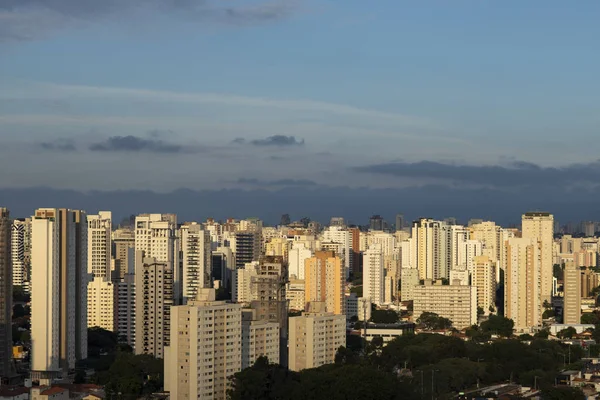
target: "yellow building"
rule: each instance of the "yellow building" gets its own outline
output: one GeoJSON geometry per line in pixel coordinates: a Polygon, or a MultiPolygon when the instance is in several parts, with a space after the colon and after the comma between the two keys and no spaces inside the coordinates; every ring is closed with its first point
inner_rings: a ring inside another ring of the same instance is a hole
{"type": "Polygon", "coordinates": [[[317,251],[314,256],[306,260],[305,265],[305,302],[325,302],[325,311],[338,315],[344,314],[345,308],[345,297],[344,288],[345,278],[344,267],[340,257],[336,256],[334,251],[317,251]]]}

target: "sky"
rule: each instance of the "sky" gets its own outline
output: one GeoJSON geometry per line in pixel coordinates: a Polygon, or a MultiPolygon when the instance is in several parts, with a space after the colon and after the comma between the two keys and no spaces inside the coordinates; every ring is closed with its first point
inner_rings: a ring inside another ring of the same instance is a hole
{"type": "Polygon", "coordinates": [[[288,187],[394,189],[440,185],[458,190],[511,190],[535,187],[565,191],[596,189],[600,176],[597,148],[600,99],[598,38],[600,5],[597,1],[513,0],[495,1],[307,0],[0,0],[0,188],[48,187],[81,191],[148,190],[165,194],[180,188],[196,190],[280,190],[288,187]]]}

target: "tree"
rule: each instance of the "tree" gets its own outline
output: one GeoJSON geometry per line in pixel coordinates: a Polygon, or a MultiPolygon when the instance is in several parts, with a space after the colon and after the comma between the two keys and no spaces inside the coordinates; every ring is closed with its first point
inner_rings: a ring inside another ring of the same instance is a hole
{"type": "Polygon", "coordinates": [[[585,400],[586,396],[580,389],[571,387],[554,387],[549,385],[542,389],[542,396],[544,400],[585,400]]]}
{"type": "Polygon", "coordinates": [[[563,339],[571,339],[577,333],[575,328],[571,327],[566,327],[568,328],[563,329],[557,333],[557,337],[563,339]]]}
{"type": "Polygon", "coordinates": [[[597,325],[600,321],[599,317],[594,313],[584,313],[581,317],[581,323],[584,324],[590,324],[597,325]]]}
{"type": "Polygon", "coordinates": [[[532,335],[528,334],[522,334],[518,337],[520,341],[530,341],[534,339],[534,337],[532,335]]]}
{"type": "Polygon", "coordinates": [[[549,329],[545,328],[547,329],[543,329],[535,333],[534,338],[545,339],[547,339],[549,335],[549,329]]]}
{"type": "Polygon", "coordinates": [[[398,323],[399,319],[398,313],[392,310],[374,310],[371,315],[371,321],[375,323],[380,323],[389,324],[398,323]]]}
{"type": "Polygon", "coordinates": [[[511,337],[513,333],[514,324],[514,320],[498,315],[490,315],[488,319],[481,324],[480,329],[481,331],[486,333],[495,334],[505,337],[511,337]]]}
{"type": "Polygon", "coordinates": [[[477,307],[477,314],[478,318],[484,315],[485,312],[484,311],[482,307],[477,307]]]}
{"type": "Polygon", "coordinates": [[[550,310],[552,309],[548,310],[545,310],[542,315],[542,318],[545,319],[551,318],[555,316],[554,310],[550,310]]]}
{"type": "Polygon", "coordinates": [[[427,330],[437,330],[448,329],[452,327],[452,321],[446,318],[442,317],[435,313],[429,312],[423,312],[419,318],[417,319],[417,323],[423,326],[427,330]]]}

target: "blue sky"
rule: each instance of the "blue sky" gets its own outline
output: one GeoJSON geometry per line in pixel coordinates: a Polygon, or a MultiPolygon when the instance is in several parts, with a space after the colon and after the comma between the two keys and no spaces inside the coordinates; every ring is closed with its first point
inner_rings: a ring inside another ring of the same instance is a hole
{"type": "Polygon", "coordinates": [[[411,175],[412,167],[397,174],[359,167],[432,161],[438,165],[498,166],[509,169],[522,168],[517,162],[533,163],[540,168],[584,164],[596,169],[600,95],[598,39],[600,2],[524,1],[278,0],[108,0],[101,2],[78,0],[0,0],[0,157],[0,187],[45,185],[53,175],[67,176],[56,186],[79,189],[152,189],[244,187],[253,179],[253,187],[286,179],[309,180],[322,185],[394,187],[443,181],[447,175],[431,172],[411,175]],[[106,150],[91,151],[95,144],[123,143],[110,138],[131,136],[138,141],[131,147],[95,146],[106,150]],[[291,140],[264,142],[284,135],[291,140]]]}

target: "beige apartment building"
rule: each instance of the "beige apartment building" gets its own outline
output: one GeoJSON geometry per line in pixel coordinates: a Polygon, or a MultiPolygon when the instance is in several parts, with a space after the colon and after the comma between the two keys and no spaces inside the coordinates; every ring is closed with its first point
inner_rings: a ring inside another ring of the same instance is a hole
{"type": "Polygon", "coordinates": [[[254,310],[244,310],[242,313],[242,369],[250,367],[255,363],[258,358],[262,356],[267,357],[270,363],[280,364],[280,339],[279,324],[274,322],[262,321],[256,321],[254,310]]]}
{"type": "Polygon", "coordinates": [[[306,301],[305,300],[305,284],[304,280],[292,279],[286,284],[286,298],[288,302],[288,310],[303,311],[305,308],[306,301]]]}
{"type": "Polygon", "coordinates": [[[346,340],[346,316],[324,312],[325,305],[321,303],[309,303],[309,311],[304,313],[300,316],[289,318],[289,369],[295,371],[312,368],[334,363],[336,353],[340,346],[345,346],[346,340]]]}
{"type": "Polygon", "coordinates": [[[231,377],[242,369],[242,305],[215,300],[215,288],[199,288],[196,299],[191,301],[186,305],[171,307],[173,328],[171,332],[170,345],[165,348],[164,370],[165,390],[170,393],[170,398],[179,400],[192,399],[215,400],[225,400],[231,377]]]}
{"type": "Polygon", "coordinates": [[[564,273],[564,297],[563,320],[563,324],[580,324],[581,320],[581,272],[579,266],[572,262],[568,262],[565,266],[564,273]]]}
{"type": "Polygon", "coordinates": [[[486,316],[490,313],[490,307],[495,308],[496,292],[496,262],[491,260],[488,256],[479,256],[474,258],[473,265],[472,286],[477,287],[477,306],[482,308],[486,316]]]}
{"type": "Polygon", "coordinates": [[[148,354],[158,358],[163,358],[164,347],[169,345],[170,331],[171,308],[174,304],[173,297],[173,270],[171,264],[158,261],[154,258],[146,257],[142,258],[143,251],[136,251],[135,296],[135,354],[148,354]]]}
{"type": "Polygon", "coordinates": [[[473,286],[455,285],[442,285],[440,281],[433,284],[431,280],[425,280],[425,285],[414,287],[413,315],[416,322],[423,312],[433,312],[442,317],[450,319],[456,329],[462,329],[477,323],[477,288],[473,286]]]}
{"type": "Polygon", "coordinates": [[[553,281],[553,265],[554,219],[552,214],[545,212],[530,212],[522,215],[522,237],[526,239],[534,239],[538,241],[540,245],[540,294],[542,303],[545,301],[551,302],[553,281]]]}
{"type": "Polygon", "coordinates": [[[124,278],[125,274],[133,274],[135,269],[135,262],[134,258],[135,252],[135,232],[133,229],[123,228],[115,230],[112,234],[112,239],[114,247],[114,268],[117,272],[120,279],[124,278]]]}
{"type": "Polygon", "coordinates": [[[118,284],[111,281],[106,278],[96,276],[92,281],[88,283],[87,290],[87,324],[88,328],[99,327],[109,331],[116,332],[117,328],[117,321],[118,315],[117,311],[118,299],[118,284]]]}
{"type": "Polygon", "coordinates": [[[36,210],[32,220],[32,303],[31,334],[32,342],[31,365],[31,376],[33,380],[45,384],[75,368],[76,361],[87,358],[87,285],[88,281],[87,268],[87,232],[86,213],[76,210],[45,208],[36,210]]]}
{"type": "Polygon", "coordinates": [[[334,253],[329,251],[317,251],[314,256],[306,260],[305,265],[305,302],[324,302],[326,307],[325,311],[337,314],[344,314],[345,306],[345,295],[344,291],[345,275],[344,268],[341,258],[334,253]]]}
{"type": "Polygon", "coordinates": [[[517,331],[530,331],[542,323],[543,301],[541,290],[542,286],[541,259],[541,245],[537,238],[511,238],[506,243],[505,278],[505,316],[513,320],[517,331]]]}

